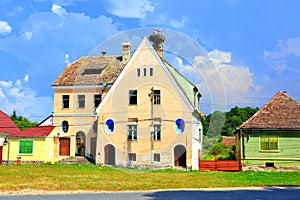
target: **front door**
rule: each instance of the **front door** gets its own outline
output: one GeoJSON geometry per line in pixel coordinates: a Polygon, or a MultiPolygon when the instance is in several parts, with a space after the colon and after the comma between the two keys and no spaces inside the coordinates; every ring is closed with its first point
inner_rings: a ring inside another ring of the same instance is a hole
{"type": "Polygon", "coordinates": [[[59,155],[62,156],[70,156],[70,138],[59,138],[59,155]]]}
{"type": "Polygon", "coordinates": [[[115,147],[113,145],[109,144],[107,145],[106,145],[104,149],[105,153],[105,164],[108,165],[115,165],[115,147]]]}
{"type": "Polygon", "coordinates": [[[174,166],[177,166],[186,167],[186,148],[182,145],[177,145],[176,147],[175,145],[174,152],[174,166]]]}

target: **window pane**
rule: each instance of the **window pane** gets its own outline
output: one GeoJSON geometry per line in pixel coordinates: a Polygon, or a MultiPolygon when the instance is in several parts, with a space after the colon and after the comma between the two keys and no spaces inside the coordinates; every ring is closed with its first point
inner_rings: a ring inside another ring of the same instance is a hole
{"type": "Polygon", "coordinates": [[[161,99],[160,96],[161,98],[160,91],[160,90],[154,90],[154,104],[160,104],[161,103],[161,99]]]}
{"type": "Polygon", "coordinates": [[[128,125],[128,140],[137,140],[137,125],[128,125]]]}
{"type": "Polygon", "coordinates": [[[140,77],[140,70],[141,69],[137,68],[137,76],[140,77]]]}
{"type": "Polygon", "coordinates": [[[260,137],[260,144],[261,150],[278,150],[278,137],[260,137]]]}
{"type": "Polygon", "coordinates": [[[136,161],[136,153],[128,153],[128,157],[129,161],[136,161]]]}
{"type": "Polygon", "coordinates": [[[144,73],[144,75],[145,77],[147,73],[147,69],[145,68],[143,69],[144,73]]]}
{"type": "Polygon", "coordinates": [[[161,140],[161,126],[159,125],[154,125],[154,140],[161,140]]]}
{"type": "Polygon", "coordinates": [[[85,95],[78,95],[78,108],[84,108],[85,106],[85,95]]]}
{"type": "Polygon", "coordinates": [[[154,154],[154,161],[159,162],[160,162],[160,154],[154,154]]]}
{"type": "Polygon", "coordinates": [[[153,76],[153,68],[150,68],[150,76],[153,76]]]}
{"type": "Polygon", "coordinates": [[[33,142],[32,140],[30,141],[19,141],[19,154],[33,154],[33,142]]]}
{"type": "Polygon", "coordinates": [[[130,90],[129,93],[129,104],[132,105],[136,105],[137,103],[137,90],[130,90]]]}
{"type": "Polygon", "coordinates": [[[95,94],[94,97],[94,106],[95,108],[98,107],[102,100],[102,94],[95,94]]]}
{"type": "Polygon", "coordinates": [[[69,108],[69,95],[63,95],[62,98],[62,107],[65,108],[69,108]]]}

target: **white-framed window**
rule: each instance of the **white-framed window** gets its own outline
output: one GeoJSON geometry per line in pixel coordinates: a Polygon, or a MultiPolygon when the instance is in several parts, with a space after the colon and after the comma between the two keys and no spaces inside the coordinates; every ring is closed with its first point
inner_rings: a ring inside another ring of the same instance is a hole
{"type": "Polygon", "coordinates": [[[176,132],[176,133],[180,134],[184,133],[185,127],[185,123],[183,119],[181,118],[177,118],[179,119],[176,119],[174,124],[174,128],[176,132]]]}
{"type": "Polygon", "coordinates": [[[129,124],[128,127],[128,140],[137,140],[137,124],[129,124]]]}
{"type": "Polygon", "coordinates": [[[137,90],[129,90],[129,105],[137,105],[137,90]]]}
{"type": "Polygon", "coordinates": [[[128,161],[136,161],[136,153],[128,153],[128,161]]]}
{"type": "Polygon", "coordinates": [[[278,140],[278,136],[260,136],[260,150],[265,151],[275,151],[279,150],[278,140]]]}
{"type": "Polygon", "coordinates": [[[62,95],[62,108],[69,108],[70,106],[70,95],[62,95]]]}
{"type": "Polygon", "coordinates": [[[159,153],[155,153],[154,156],[154,161],[156,162],[160,162],[160,154],[159,153]]]}
{"type": "Polygon", "coordinates": [[[154,125],[154,133],[153,137],[155,137],[152,139],[157,140],[161,140],[161,125],[154,125]]]}
{"type": "Polygon", "coordinates": [[[33,147],[34,141],[32,140],[19,140],[19,152],[17,153],[22,154],[33,154],[33,147]]]}
{"type": "Polygon", "coordinates": [[[114,121],[111,119],[107,119],[104,126],[105,130],[107,133],[112,134],[114,131],[114,121]]]}
{"type": "Polygon", "coordinates": [[[78,95],[78,108],[85,108],[85,95],[78,95]]]}
{"type": "Polygon", "coordinates": [[[153,92],[154,94],[153,99],[153,103],[157,105],[157,104],[161,104],[161,91],[159,90],[154,90],[153,92]]]}
{"type": "Polygon", "coordinates": [[[144,76],[147,76],[147,68],[143,68],[144,76]]]}

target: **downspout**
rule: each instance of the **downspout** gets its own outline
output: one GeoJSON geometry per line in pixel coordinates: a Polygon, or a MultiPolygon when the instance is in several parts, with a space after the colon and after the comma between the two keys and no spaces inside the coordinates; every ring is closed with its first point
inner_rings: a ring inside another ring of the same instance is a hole
{"type": "Polygon", "coordinates": [[[10,149],[10,140],[8,138],[8,148],[7,161],[7,165],[9,165],[9,161],[10,149]]]}
{"type": "Polygon", "coordinates": [[[245,153],[245,146],[244,135],[244,131],[243,133],[242,129],[239,129],[241,134],[242,140],[242,156],[244,161],[246,156],[245,153]]]}

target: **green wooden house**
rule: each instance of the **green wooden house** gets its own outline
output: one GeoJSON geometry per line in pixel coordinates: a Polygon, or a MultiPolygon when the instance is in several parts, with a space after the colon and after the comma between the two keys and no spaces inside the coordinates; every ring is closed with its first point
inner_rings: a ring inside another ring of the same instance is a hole
{"type": "Polygon", "coordinates": [[[238,141],[237,148],[241,150],[244,163],[264,165],[268,166],[283,165],[296,165],[300,166],[300,103],[295,99],[291,97],[284,91],[280,91],[256,113],[241,125],[238,128],[236,132],[236,137],[238,141]]]}

